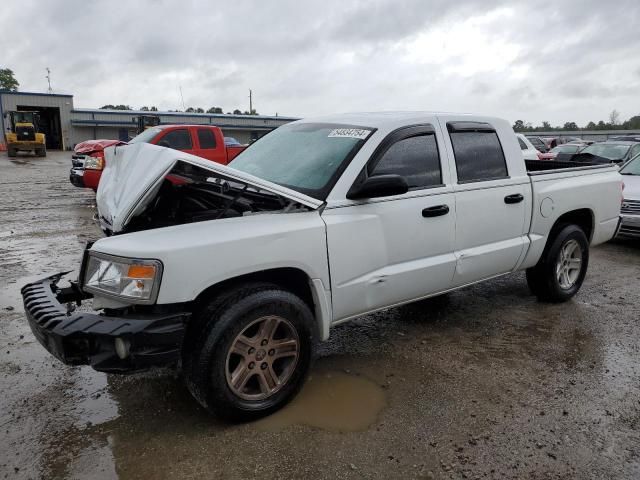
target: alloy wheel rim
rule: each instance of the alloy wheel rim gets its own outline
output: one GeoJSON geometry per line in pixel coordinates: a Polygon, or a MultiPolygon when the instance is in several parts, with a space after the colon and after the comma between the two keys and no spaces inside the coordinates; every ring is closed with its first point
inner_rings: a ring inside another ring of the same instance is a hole
{"type": "Polygon", "coordinates": [[[571,239],[563,245],[560,251],[556,265],[556,277],[561,288],[567,290],[573,287],[577,281],[582,269],[582,248],[576,240],[571,239]]]}
{"type": "Polygon", "coordinates": [[[289,321],[281,317],[272,315],[262,317],[252,322],[235,337],[227,354],[225,373],[228,387],[237,396],[245,400],[264,400],[279,391],[287,382],[294,371],[298,361],[300,345],[297,331],[289,321]]]}

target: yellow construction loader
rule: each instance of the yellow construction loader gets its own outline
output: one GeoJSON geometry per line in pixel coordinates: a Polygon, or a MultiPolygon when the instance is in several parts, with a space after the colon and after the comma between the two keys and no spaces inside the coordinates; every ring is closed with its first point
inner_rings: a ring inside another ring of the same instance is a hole
{"type": "Polygon", "coordinates": [[[38,113],[34,111],[12,111],[6,112],[5,117],[9,116],[9,125],[5,134],[7,147],[8,157],[16,157],[18,151],[33,151],[35,155],[43,157],[46,156],[46,149],[45,136],[43,133],[39,133],[37,124],[38,118],[38,113]]]}

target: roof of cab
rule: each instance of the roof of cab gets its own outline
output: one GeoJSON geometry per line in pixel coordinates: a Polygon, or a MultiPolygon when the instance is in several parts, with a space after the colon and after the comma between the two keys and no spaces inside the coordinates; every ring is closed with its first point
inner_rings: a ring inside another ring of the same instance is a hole
{"type": "Polygon", "coordinates": [[[493,119],[500,120],[496,117],[492,117],[467,113],[438,112],[430,111],[384,111],[382,112],[364,112],[344,113],[303,119],[293,123],[312,123],[325,122],[375,128],[391,128],[414,123],[418,123],[442,115],[453,115],[461,117],[472,117],[469,119],[476,119],[484,121],[493,119]]]}

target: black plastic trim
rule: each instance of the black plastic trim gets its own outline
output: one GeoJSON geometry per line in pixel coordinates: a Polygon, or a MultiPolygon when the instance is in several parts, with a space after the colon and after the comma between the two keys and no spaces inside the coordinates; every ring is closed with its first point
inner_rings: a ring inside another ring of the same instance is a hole
{"type": "Polygon", "coordinates": [[[128,372],[147,368],[153,366],[166,366],[179,362],[186,321],[190,318],[190,313],[185,311],[171,312],[169,307],[166,312],[150,314],[134,313],[114,316],[81,311],[73,311],[73,306],[64,305],[60,302],[79,302],[92,296],[82,292],[73,284],[67,288],[59,288],[57,285],[65,273],[60,273],[26,285],[21,290],[27,319],[36,339],[54,356],[64,363],[71,365],[90,365],[98,371],[111,372],[128,372]],[[129,344],[129,355],[123,359],[118,356],[115,349],[115,338],[120,338],[129,344]]]}
{"type": "Polygon", "coordinates": [[[495,128],[491,124],[484,122],[460,121],[455,121],[453,122],[447,122],[447,129],[449,133],[462,132],[485,132],[489,133],[492,132],[496,132],[495,128]]]}

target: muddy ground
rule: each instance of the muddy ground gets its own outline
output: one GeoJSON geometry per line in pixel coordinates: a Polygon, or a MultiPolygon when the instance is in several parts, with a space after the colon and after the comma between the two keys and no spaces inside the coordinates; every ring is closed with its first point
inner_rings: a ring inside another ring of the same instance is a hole
{"type": "Polygon", "coordinates": [[[94,195],[68,184],[69,153],[51,152],[46,159],[23,157],[13,161],[0,153],[0,478],[459,478],[640,478],[640,243],[615,241],[592,251],[590,270],[582,290],[572,302],[559,305],[540,304],[528,293],[523,274],[514,274],[434,300],[371,315],[334,329],[331,341],[322,347],[308,383],[293,405],[263,422],[241,425],[223,425],[198,407],[175,374],[163,370],[122,377],[61,365],[34,340],[24,317],[18,289],[26,282],[48,273],[77,268],[84,242],[101,234],[92,221],[94,195]]]}

